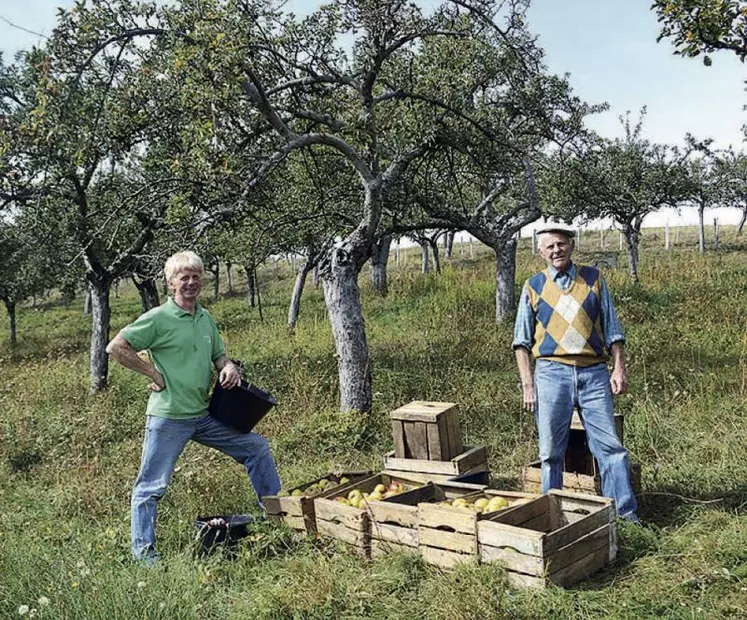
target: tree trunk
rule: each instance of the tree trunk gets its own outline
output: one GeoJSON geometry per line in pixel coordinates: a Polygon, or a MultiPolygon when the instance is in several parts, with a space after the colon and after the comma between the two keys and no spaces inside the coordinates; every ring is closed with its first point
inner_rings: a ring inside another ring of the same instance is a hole
{"type": "Polygon", "coordinates": [[[16,317],[16,301],[8,299],[3,299],[9,319],[9,340],[11,348],[15,348],[17,344],[16,317]]]}
{"type": "Polygon", "coordinates": [[[293,290],[288,313],[288,328],[292,334],[298,319],[299,314],[300,302],[307,276],[312,269],[315,262],[315,256],[310,252],[308,257],[301,267],[296,277],[293,290]]]}
{"type": "Polygon", "coordinates": [[[438,244],[437,239],[433,239],[428,241],[428,242],[431,247],[432,252],[434,261],[434,267],[437,273],[441,273],[440,257],[438,244]]]}
{"type": "Polygon", "coordinates": [[[225,264],[226,265],[227,287],[227,295],[231,296],[233,292],[232,279],[232,267],[233,263],[227,260],[225,264]]]}
{"type": "Polygon", "coordinates": [[[516,308],[515,289],[517,240],[512,236],[499,245],[493,248],[496,255],[496,322],[500,324],[513,314],[516,308]]]}
{"type": "Polygon", "coordinates": [[[357,282],[358,270],[346,251],[341,248],[332,250],[330,265],[323,277],[324,296],[337,351],[340,394],[340,407],[343,412],[354,411],[370,411],[372,404],[372,380],[369,353],[357,282]]]}
{"type": "Polygon", "coordinates": [[[105,350],[109,340],[110,324],[110,305],[109,300],[111,281],[105,278],[97,278],[89,281],[89,290],[91,295],[93,320],[90,353],[90,393],[98,392],[107,386],[108,370],[108,355],[105,350]]]}
{"type": "Polygon", "coordinates": [[[743,208],[742,215],[737,227],[736,233],[738,237],[742,234],[745,223],[747,220],[747,206],[746,204],[743,208]]]}
{"type": "Polygon", "coordinates": [[[387,272],[388,261],[392,239],[391,236],[385,236],[374,243],[372,247],[372,251],[370,259],[370,272],[372,281],[373,289],[382,295],[386,295],[388,291],[387,272]]]}
{"type": "Polygon", "coordinates": [[[699,230],[699,253],[704,255],[705,249],[705,237],[704,214],[704,206],[700,204],[698,208],[699,230]]]}
{"type": "Polygon", "coordinates": [[[446,235],[445,257],[448,259],[451,259],[453,255],[453,248],[455,236],[455,231],[449,231],[446,235]]]}
{"type": "Polygon", "coordinates": [[[623,226],[623,232],[626,242],[628,254],[630,275],[632,280],[637,283],[639,281],[638,274],[639,250],[639,245],[640,237],[639,232],[633,224],[627,224],[623,226]]]}
{"type": "Polygon", "coordinates": [[[250,308],[255,308],[256,304],[256,277],[255,275],[256,271],[254,266],[250,264],[246,264],[244,267],[245,271],[248,291],[248,304],[250,308]]]}
{"type": "Polygon", "coordinates": [[[145,312],[160,305],[160,301],[155,278],[148,278],[141,280],[139,280],[133,275],[132,280],[136,287],[140,296],[142,309],[145,312]]]}
{"type": "Polygon", "coordinates": [[[214,301],[218,301],[219,297],[220,285],[220,259],[216,257],[214,263],[212,263],[211,271],[214,277],[214,281],[213,286],[214,287],[213,296],[214,301]]]}
{"type": "Polygon", "coordinates": [[[315,263],[313,270],[313,277],[312,275],[314,289],[315,288],[316,289],[319,287],[320,283],[320,278],[319,267],[318,263],[315,263]]]}
{"type": "Polygon", "coordinates": [[[421,272],[424,274],[428,273],[430,268],[429,261],[429,251],[428,249],[429,245],[427,241],[417,241],[421,247],[422,255],[421,272]]]}
{"type": "Polygon", "coordinates": [[[92,298],[91,294],[90,287],[88,287],[84,301],[83,312],[83,316],[87,316],[91,315],[92,309],[92,298]]]}

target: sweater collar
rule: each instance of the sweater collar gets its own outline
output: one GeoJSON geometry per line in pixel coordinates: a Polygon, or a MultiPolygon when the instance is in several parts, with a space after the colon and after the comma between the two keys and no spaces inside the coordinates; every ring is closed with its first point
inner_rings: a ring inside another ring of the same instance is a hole
{"type": "Polygon", "coordinates": [[[575,280],[577,274],[577,270],[575,265],[572,261],[568,269],[564,271],[560,271],[550,264],[549,268],[549,272],[552,280],[557,281],[558,277],[566,273],[571,280],[575,280]]]}

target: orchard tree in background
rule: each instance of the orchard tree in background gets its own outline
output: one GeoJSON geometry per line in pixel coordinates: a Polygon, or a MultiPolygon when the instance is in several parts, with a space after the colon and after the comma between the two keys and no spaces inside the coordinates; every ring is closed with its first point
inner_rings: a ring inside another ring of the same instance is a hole
{"type": "Polygon", "coordinates": [[[689,198],[690,188],[684,162],[690,151],[683,153],[671,146],[649,142],[642,134],[645,109],[637,122],[632,123],[629,115],[621,119],[625,137],[610,140],[599,138],[582,151],[557,155],[551,167],[548,202],[552,205],[551,214],[570,222],[578,217],[587,220],[610,217],[617,223],[626,240],[630,274],[633,281],[638,282],[639,245],[642,224],[647,215],[664,207],[677,207],[689,198]]]}
{"type": "Polygon", "coordinates": [[[747,156],[742,152],[737,152],[732,149],[729,149],[716,155],[714,163],[715,172],[722,180],[721,188],[723,201],[723,205],[740,209],[742,213],[736,231],[737,236],[741,235],[747,218],[747,156]]]}
{"type": "Polygon", "coordinates": [[[721,206],[724,202],[725,195],[724,188],[726,177],[716,165],[714,156],[710,153],[699,153],[684,162],[686,201],[697,208],[699,225],[698,244],[700,254],[705,253],[705,209],[721,206]]]}
{"type": "Polygon", "coordinates": [[[675,49],[676,54],[688,57],[696,57],[703,53],[703,62],[707,65],[711,64],[710,53],[720,50],[731,51],[743,62],[747,56],[747,3],[739,0],[654,0],[652,6],[662,27],[657,40],[670,39],[675,49]]]}

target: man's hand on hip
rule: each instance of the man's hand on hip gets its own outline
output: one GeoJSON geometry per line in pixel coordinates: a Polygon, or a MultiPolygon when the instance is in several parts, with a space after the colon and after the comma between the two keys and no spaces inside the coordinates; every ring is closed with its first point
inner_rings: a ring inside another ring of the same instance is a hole
{"type": "Polygon", "coordinates": [[[231,389],[237,387],[241,381],[241,377],[238,368],[233,363],[229,362],[222,367],[219,376],[219,382],[224,389],[231,389]]]}
{"type": "Polygon", "coordinates": [[[156,392],[159,392],[165,389],[165,382],[162,375],[158,371],[154,369],[151,376],[153,380],[149,385],[148,388],[149,389],[156,392]]]}
{"type": "Polygon", "coordinates": [[[610,382],[612,393],[615,395],[619,395],[625,393],[628,388],[628,381],[625,369],[618,366],[616,366],[613,371],[610,378],[610,382]]]}

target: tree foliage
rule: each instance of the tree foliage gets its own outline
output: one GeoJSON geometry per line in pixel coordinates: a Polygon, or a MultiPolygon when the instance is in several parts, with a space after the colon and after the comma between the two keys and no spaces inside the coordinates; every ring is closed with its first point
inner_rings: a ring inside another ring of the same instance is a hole
{"type": "Polygon", "coordinates": [[[726,50],[735,53],[742,62],[747,56],[747,2],[739,0],[654,0],[652,6],[661,25],[658,41],[666,38],[671,39],[677,54],[688,57],[695,57],[704,53],[703,62],[707,65],[711,65],[710,53],[719,50],[726,50]]]}

